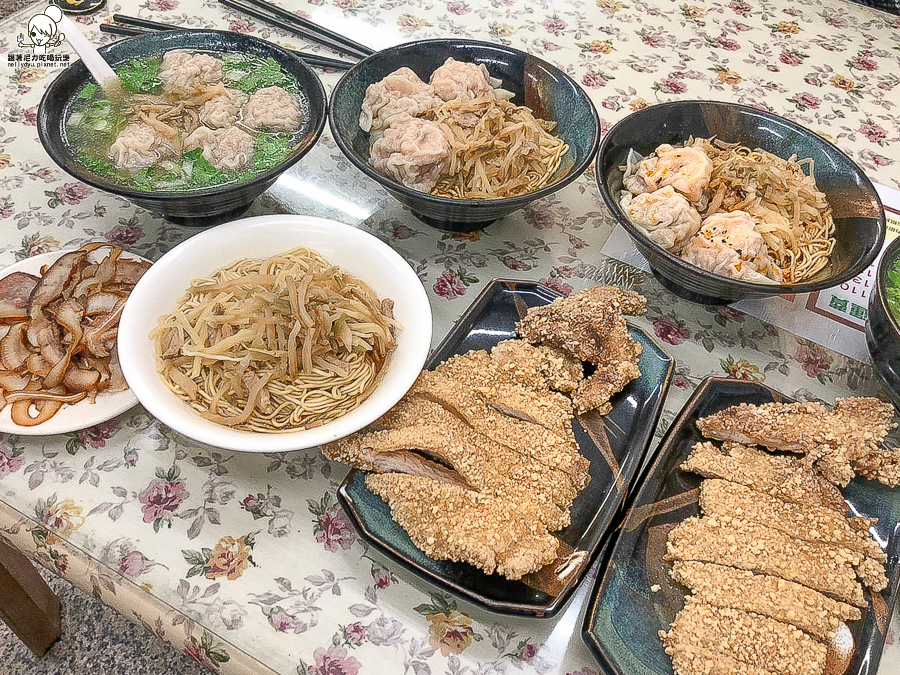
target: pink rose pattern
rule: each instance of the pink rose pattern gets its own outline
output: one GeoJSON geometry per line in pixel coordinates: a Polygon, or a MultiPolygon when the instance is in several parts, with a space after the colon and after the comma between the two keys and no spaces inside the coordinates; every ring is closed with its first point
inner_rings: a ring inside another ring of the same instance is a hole
{"type": "Polygon", "coordinates": [[[182,480],[170,481],[158,478],[152,481],[139,495],[139,500],[142,505],[143,521],[147,523],[156,523],[171,516],[189,495],[182,480]]]}
{"type": "MultiPolygon", "coordinates": [[[[896,39],[899,20],[836,0],[786,7],[773,1],[705,3],[703,16],[688,16],[679,3],[654,5],[586,0],[526,7],[521,0],[440,0],[428,15],[412,0],[311,0],[357,20],[396,26],[400,14],[414,38],[453,35],[499,40],[563,64],[594,100],[604,132],[631,111],[678,98],[723,98],[770,109],[826,135],[851,155],[875,181],[900,188],[895,148],[900,140],[900,113],[895,105],[900,53],[884,46],[896,39]],[[602,52],[571,47],[597,39],[610,42],[602,52]],[[740,83],[723,85],[716,74],[724,69],[740,75],[740,83]],[[617,30],[596,34],[598,14],[617,30]],[[759,44],[768,45],[766,57],[755,53],[759,44]]],[[[23,500],[72,498],[84,507],[85,525],[70,535],[77,544],[98,532],[157,538],[163,551],[168,526],[154,533],[148,525],[171,525],[171,535],[213,542],[234,522],[251,523],[263,481],[271,482],[285,497],[281,508],[303,512],[306,499],[334,493],[335,469],[316,456],[307,465],[295,458],[275,463],[272,457],[241,457],[241,473],[251,469],[261,484],[230,495],[211,486],[227,484],[235,463],[171,435],[139,408],[106,424],[42,442],[43,448],[0,435],[0,483],[23,500]],[[177,480],[147,477],[139,488],[127,488],[147,463],[181,468],[177,480]],[[80,445],[75,454],[67,451],[67,439],[80,445]]],[[[215,592],[206,598],[168,597],[170,607],[183,606],[215,631],[236,637],[241,622],[257,621],[276,640],[295,640],[304,632],[320,647],[302,656],[309,675],[358,675],[363,671],[357,647],[380,648],[389,660],[427,646],[427,621],[409,621],[424,595],[385,569],[372,570],[350,522],[333,502],[309,524],[290,527],[309,559],[257,556],[256,578],[234,582],[265,585],[258,606],[249,599],[259,588],[246,585],[238,613],[215,592]],[[339,626],[318,620],[326,602],[346,617],[339,626]],[[310,566],[320,561],[332,577],[310,566]],[[405,622],[391,623],[401,610],[405,622]]],[[[536,278],[564,295],[582,289],[595,279],[609,218],[590,173],[558,195],[541,201],[475,235],[449,236],[426,227],[391,201],[361,226],[399,249],[418,271],[435,308],[435,333],[441,336],[491,277],[536,278]]],[[[37,105],[50,78],[20,77],[12,70],[0,90],[0,222],[17,232],[10,256],[26,257],[88,240],[104,240],[153,259],[192,234],[74,180],[47,160],[35,161],[37,105]],[[47,198],[57,203],[48,216],[47,198]]],[[[703,308],[677,300],[649,280],[633,280],[648,297],[648,315],[640,321],[677,361],[666,413],[676,412],[702,378],[720,372],[720,357],[745,358],[766,373],[766,384],[803,399],[875,392],[870,369],[822,347],[802,341],[730,308],[703,308]]],[[[148,18],[165,21],[185,15],[191,27],[222,27],[288,44],[290,36],[228,10],[220,16],[191,16],[192,5],[175,0],[139,0],[148,18]]],[[[161,595],[177,585],[152,546],[140,545],[108,557],[113,584],[137,581],[161,595]]],[[[490,638],[480,642],[478,657],[465,653],[466,663],[514,654],[516,667],[532,674],[541,656],[527,625],[505,618],[521,637],[490,652],[490,638]]],[[[186,638],[181,627],[168,633],[190,657],[216,673],[227,660],[245,658],[225,647],[186,638]]],[[[332,152],[319,159],[331,175],[364,193],[371,183],[332,152]]],[[[408,665],[415,672],[446,670],[446,658],[424,652],[408,665]]],[[[596,666],[569,655],[558,672],[574,675],[598,675],[596,666]]],[[[78,556],[59,552],[52,560],[59,574],[79,574],[78,556]]],[[[81,22],[96,35],[95,24],[104,17],[88,15],[81,22]]],[[[897,654],[896,623],[888,632],[891,654],[897,654]]],[[[473,631],[487,637],[487,627],[473,620],[473,631]]]]}

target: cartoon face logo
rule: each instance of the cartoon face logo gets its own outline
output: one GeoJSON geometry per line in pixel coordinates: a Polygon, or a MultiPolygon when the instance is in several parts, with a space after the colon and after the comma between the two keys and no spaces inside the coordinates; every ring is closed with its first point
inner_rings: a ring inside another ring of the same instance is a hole
{"type": "Polygon", "coordinates": [[[32,16],[28,24],[28,37],[31,42],[26,42],[20,32],[18,36],[18,46],[22,47],[31,46],[34,54],[45,54],[48,47],[54,47],[60,45],[65,36],[58,32],[58,24],[62,19],[62,11],[57,7],[52,5],[47,7],[43,13],[32,16]]]}

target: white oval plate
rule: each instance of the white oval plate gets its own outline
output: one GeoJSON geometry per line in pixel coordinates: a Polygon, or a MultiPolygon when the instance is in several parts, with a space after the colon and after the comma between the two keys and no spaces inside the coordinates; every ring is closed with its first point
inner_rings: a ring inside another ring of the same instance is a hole
{"type": "MultiPolygon", "coordinates": [[[[50,419],[36,426],[20,426],[11,420],[11,406],[5,406],[0,412],[0,432],[22,435],[40,436],[66,433],[83,429],[108,420],[130,409],[139,402],[130,388],[116,392],[100,392],[93,402],[88,399],[69,405],[65,405],[50,419]]],[[[0,271],[0,279],[16,272],[22,272],[40,276],[41,267],[51,264],[63,255],[77,249],[66,249],[37,255],[23,260],[0,271]]],[[[123,257],[144,260],[139,256],[125,252],[123,257]]]]}
{"type": "Polygon", "coordinates": [[[341,438],[374,421],[397,403],[417,379],[430,349],[432,318],[429,300],[420,279],[402,256],[371,234],[350,225],[315,217],[285,214],[241,219],[200,232],[162,256],[137,283],[124,309],[119,326],[119,360],[127,382],[143,406],[165,424],[191,438],[224,449],[253,452],[279,452],[312,447],[341,438]],[[168,388],[156,370],[155,343],[149,336],[159,317],[170,313],[193,281],[241,258],[263,258],[301,246],[314,250],[330,262],[366,282],[380,297],[394,300],[394,316],[402,327],[395,349],[381,375],[377,387],[356,409],[326,424],[311,429],[269,433],[239,430],[207,420],[168,388]]]}

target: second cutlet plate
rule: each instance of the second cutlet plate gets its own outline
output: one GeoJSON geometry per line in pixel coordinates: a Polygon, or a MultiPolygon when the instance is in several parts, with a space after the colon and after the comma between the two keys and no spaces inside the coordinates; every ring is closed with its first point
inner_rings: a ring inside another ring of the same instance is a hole
{"type": "MultiPolygon", "coordinates": [[[[626,505],[629,510],[617,532],[595,587],[583,629],[584,640],[602,665],[602,671],[611,675],[673,675],[672,665],[657,632],[668,629],[683,604],[684,590],[667,575],[671,566],[664,559],[667,535],[674,525],[699,514],[698,498],[701,476],[679,469],[695,443],[703,439],[695,425],[696,420],[743,402],[756,405],[772,402],[792,402],[782,394],[757,382],[709,377],[701,383],[668,430],[644,479],[626,505]]],[[[865,592],[869,605],[863,612],[862,620],[848,623],[855,645],[848,668],[828,670],[829,675],[876,675],[900,581],[900,490],[858,477],[841,491],[853,515],[878,518],[878,522],[870,531],[887,553],[888,588],[880,593],[865,592]]]]}

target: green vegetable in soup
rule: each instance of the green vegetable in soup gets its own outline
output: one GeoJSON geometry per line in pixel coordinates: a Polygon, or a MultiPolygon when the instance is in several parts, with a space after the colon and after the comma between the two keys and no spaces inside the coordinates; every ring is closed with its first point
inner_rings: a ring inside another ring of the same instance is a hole
{"type": "Polygon", "coordinates": [[[234,174],[218,169],[202,156],[202,148],[196,148],[184,154],[182,167],[190,188],[198,188],[207,187],[227,182],[234,178],[234,174]]]}
{"type": "Polygon", "coordinates": [[[157,93],[163,84],[159,76],[162,62],[161,58],[140,58],[131,60],[116,70],[124,88],[133,92],[142,93],[157,93]]]}
{"type": "Polygon", "coordinates": [[[267,170],[277,165],[289,155],[292,149],[291,139],[289,135],[264,132],[260,132],[254,143],[254,155],[252,161],[252,169],[259,171],[267,170]]]}
{"type": "Polygon", "coordinates": [[[224,54],[223,59],[223,69],[226,79],[230,85],[248,94],[265,87],[278,86],[294,94],[299,93],[299,86],[295,79],[284,73],[278,63],[270,57],[264,58],[250,54],[224,54]]]}
{"type": "Polygon", "coordinates": [[[885,292],[886,302],[891,312],[896,320],[900,322],[900,260],[897,260],[888,271],[885,292]]]}
{"type": "Polygon", "coordinates": [[[91,147],[101,144],[109,145],[115,137],[127,124],[127,118],[119,112],[113,100],[102,98],[102,90],[95,85],[89,85],[84,88],[92,87],[87,97],[82,89],[77,98],[86,102],[77,106],[67,125],[67,135],[72,145],[83,147],[91,147]],[[101,98],[92,99],[88,97],[100,94],[101,98]]]}
{"type": "Polygon", "coordinates": [[[92,172],[100,176],[109,178],[114,176],[115,172],[115,168],[111,162],[95,155],[88,154],[80,151],[77,156],[79,162],[92,172]]]}

